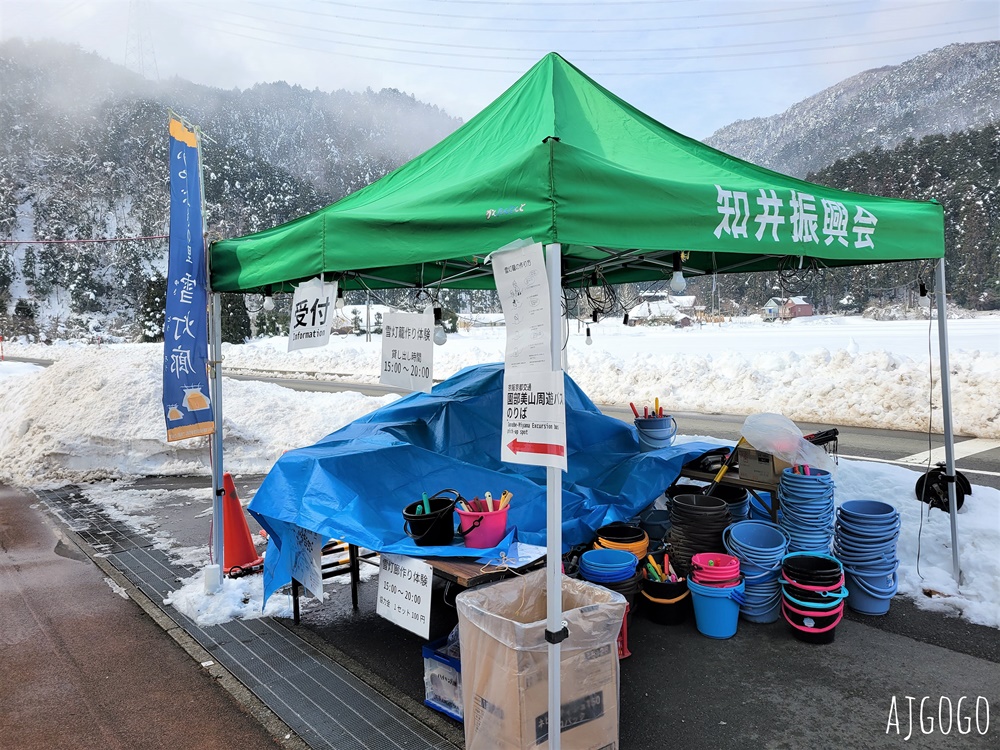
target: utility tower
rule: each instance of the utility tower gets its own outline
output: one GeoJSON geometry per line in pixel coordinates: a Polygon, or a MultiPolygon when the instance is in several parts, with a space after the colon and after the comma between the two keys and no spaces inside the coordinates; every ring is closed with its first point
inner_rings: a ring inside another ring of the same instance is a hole
{"type": "Polygon", "coordinates": [[[129,4],[126,49],[125,54],[125,67],[145,78],[159,81],[157,66],[152,40],[149,30],[149,0],[130,0],[129,4]]]}

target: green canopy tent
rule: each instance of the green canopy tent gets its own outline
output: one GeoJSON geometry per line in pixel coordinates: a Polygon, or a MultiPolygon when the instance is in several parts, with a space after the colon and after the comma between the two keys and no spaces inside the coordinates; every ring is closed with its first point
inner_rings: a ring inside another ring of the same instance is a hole
{"type": "MultiPolygon", "coordinates": [[[[819,186],[741,161],[673,131],[623,101],[556,54],[548,54],[483,111],[438,144],[381,179],[319,211],[257,234],[212,243],[210,277],[214,293],[291,289],[297,282],[322,275],[347,289],[407,287],[491,288],[494,274],[485,261],[491,252],[523,237],[545,244],[553,291],[598,279],[609,284],[670,278],[676,271],[689,275],[830,267],[937,258],[937,294],[942,337],[942,372],[948,476],[954,474],[944,309],[944,225],[941,205],[844,192],[819,186]]],[[[561,475],[550,468],[549,487],[550,585],[557,587],[560,520],[561,475]]],[[[549,632],[560,630],[559,597],[550,597],[549,632]]],[[[959,575],[954,494],[951,499],[954,566],[959,575]]],[[[550,673],[550,690],[558,690],[558,674],[550,673]]],[[[222,415],[216,374],[216,415],[222,415]]],[[[558,669],[558,645],[549,666],[558,669]]],[[[221,432],[218,428],[216,455],[221,457],[221,432]]],[[[557,691],[549,703],[559,706],[557,691]]]]}

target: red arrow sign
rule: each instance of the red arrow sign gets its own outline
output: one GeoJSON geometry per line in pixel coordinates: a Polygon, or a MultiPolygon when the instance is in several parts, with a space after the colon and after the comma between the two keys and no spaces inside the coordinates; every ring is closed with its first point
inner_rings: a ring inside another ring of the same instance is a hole
{"type": "Polygon", "coordinates": [[[552,444],[525,442],[520,441],[515,438],[506,446],[514,453],[523,452],[561,456],[563,456],[565,451],[564,446],[552,444]]]}

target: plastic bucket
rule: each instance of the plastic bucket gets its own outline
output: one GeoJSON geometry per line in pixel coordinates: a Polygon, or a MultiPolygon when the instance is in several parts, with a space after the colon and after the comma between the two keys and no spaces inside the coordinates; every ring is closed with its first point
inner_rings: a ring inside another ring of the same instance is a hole
{"type": "Polygon", "coordinates": [[[677,423],[671,415],[663,417],[639,418],[634,420],[637,431],[640,451],[645,452],[671,446],[677,431],[677,423]]]}
{"type": "Polygon", "coordinates": [[[783,599],[781,603],[781,611],[784,618],[792,628],[792,633],[800,641],[815,644],[828,644],[834,641],[836,628],[843,616],[843,602],[831,610],[820,613],[795,607],[783,599]]]}
{"type": "Polygon", "coordinates": [[[652,508],[639,515],[639,524],[641,529],[646,532],[649,540],[654,541],[662,541],[671,528],[670,514],[670,510],[666,509],[658,509],[652,508]]]}
{"type": "Polygon", "coordinates": [[[895,573],[888,576],[871,576],[856,573],[848,568],[844,573],[848,583],[849,594],[847,598],[847,605],[853,610],[862,614],[877,616],[886,614],[890,608],[891,600],[896,593],[898,584],[898,579],[895,573]],[[891,585],[883,588],[879,585],[887,583],[887,578],[891,580],[891,585]]]}
{"type": "Polygon", "coordinates": [[[899,514],[895,507],[885,502],[873,500],[851,500],[843,502],[840,506],[840,512],[848,521],[861,525],[872,525],[881,526],[898,522],[899,514]]]}
{"type": "Polygon", "coordinates": [[[641,597],[640,602],[640,610],[646,618],[657,624],[666,625],[676,625],[682,623],[687,617],[691,609],[691,597],[686,579],[675,582],[658,582],[647,579],[643,579],[640,584],[641,597]]]}
{"type": "Polygon", "coordinates": [[[693,555],[691,561],[691,577],[700,584],[719,587],[732,587],[740,583],[740,560],[734,556],[717,553],[706,552],[693,555]]]}
{"type": "Polygon", "coordinates": [[[775,561],[780,562],[785,553],[789,539],[786,533],[778,526],[770,522],[757,520],[749,520],[736,523],[727,528],[723,538],[724,543],[732,554],[743,560],[755,561],[764,564],[775,561]]]}
{"type": "MultiPolygon", "coordinates": [[[[402,513],[404,519],[403,530],[419,546],[451,546],[455,532],[454,514],[457,492],[454,498],[444,496],[443,492],[455,492],[447,490],[428,498],[429,513],[418,513],[416,509],[423,507],[423,500],[419,500],[405,507],[402,513]]],[[[487,546],[495,546],[496,543],[487,546]]]]}
{"type": "Polygon", "coordinates": [[[738,586],[729,588],[720,588],[702,585],[689,579],[687,583],[692,597],[697,629],[705,636],[718,639],[727,639],[735,635],[738,625],[740,605],[743,601],[744,584],[741,582],[738,586]]]}
{"type": "Polygon", "coordinates": [[[460,520],[458,532],[462,537],[466,547],[483,549],[494,547],[502,541],[506,533],[508,507],[490,512],[470,512],[455,508],[460,520]]]}
{"type": "Polygon", "coordinates": [[[808,586],[830,586],[842,578],[843,568],[841,562],[831,555],[815,553],[791,553],[782,558],[782,569],[788,578],[795,582],[808,586]]]}

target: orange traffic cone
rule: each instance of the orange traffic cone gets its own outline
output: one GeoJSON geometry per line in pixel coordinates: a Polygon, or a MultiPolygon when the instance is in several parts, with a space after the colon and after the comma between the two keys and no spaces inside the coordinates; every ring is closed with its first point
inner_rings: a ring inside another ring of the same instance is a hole
{"type": "Polygon", "coordinates": [[[261,567],[264,558],[259,556],[254,546],[242,505],[238,497],[232,476],[229,472],[225,472],[223,477],[224,481],[223,516],[224,550],[224,572],[231,577],[238,577],[261,567]]]}

